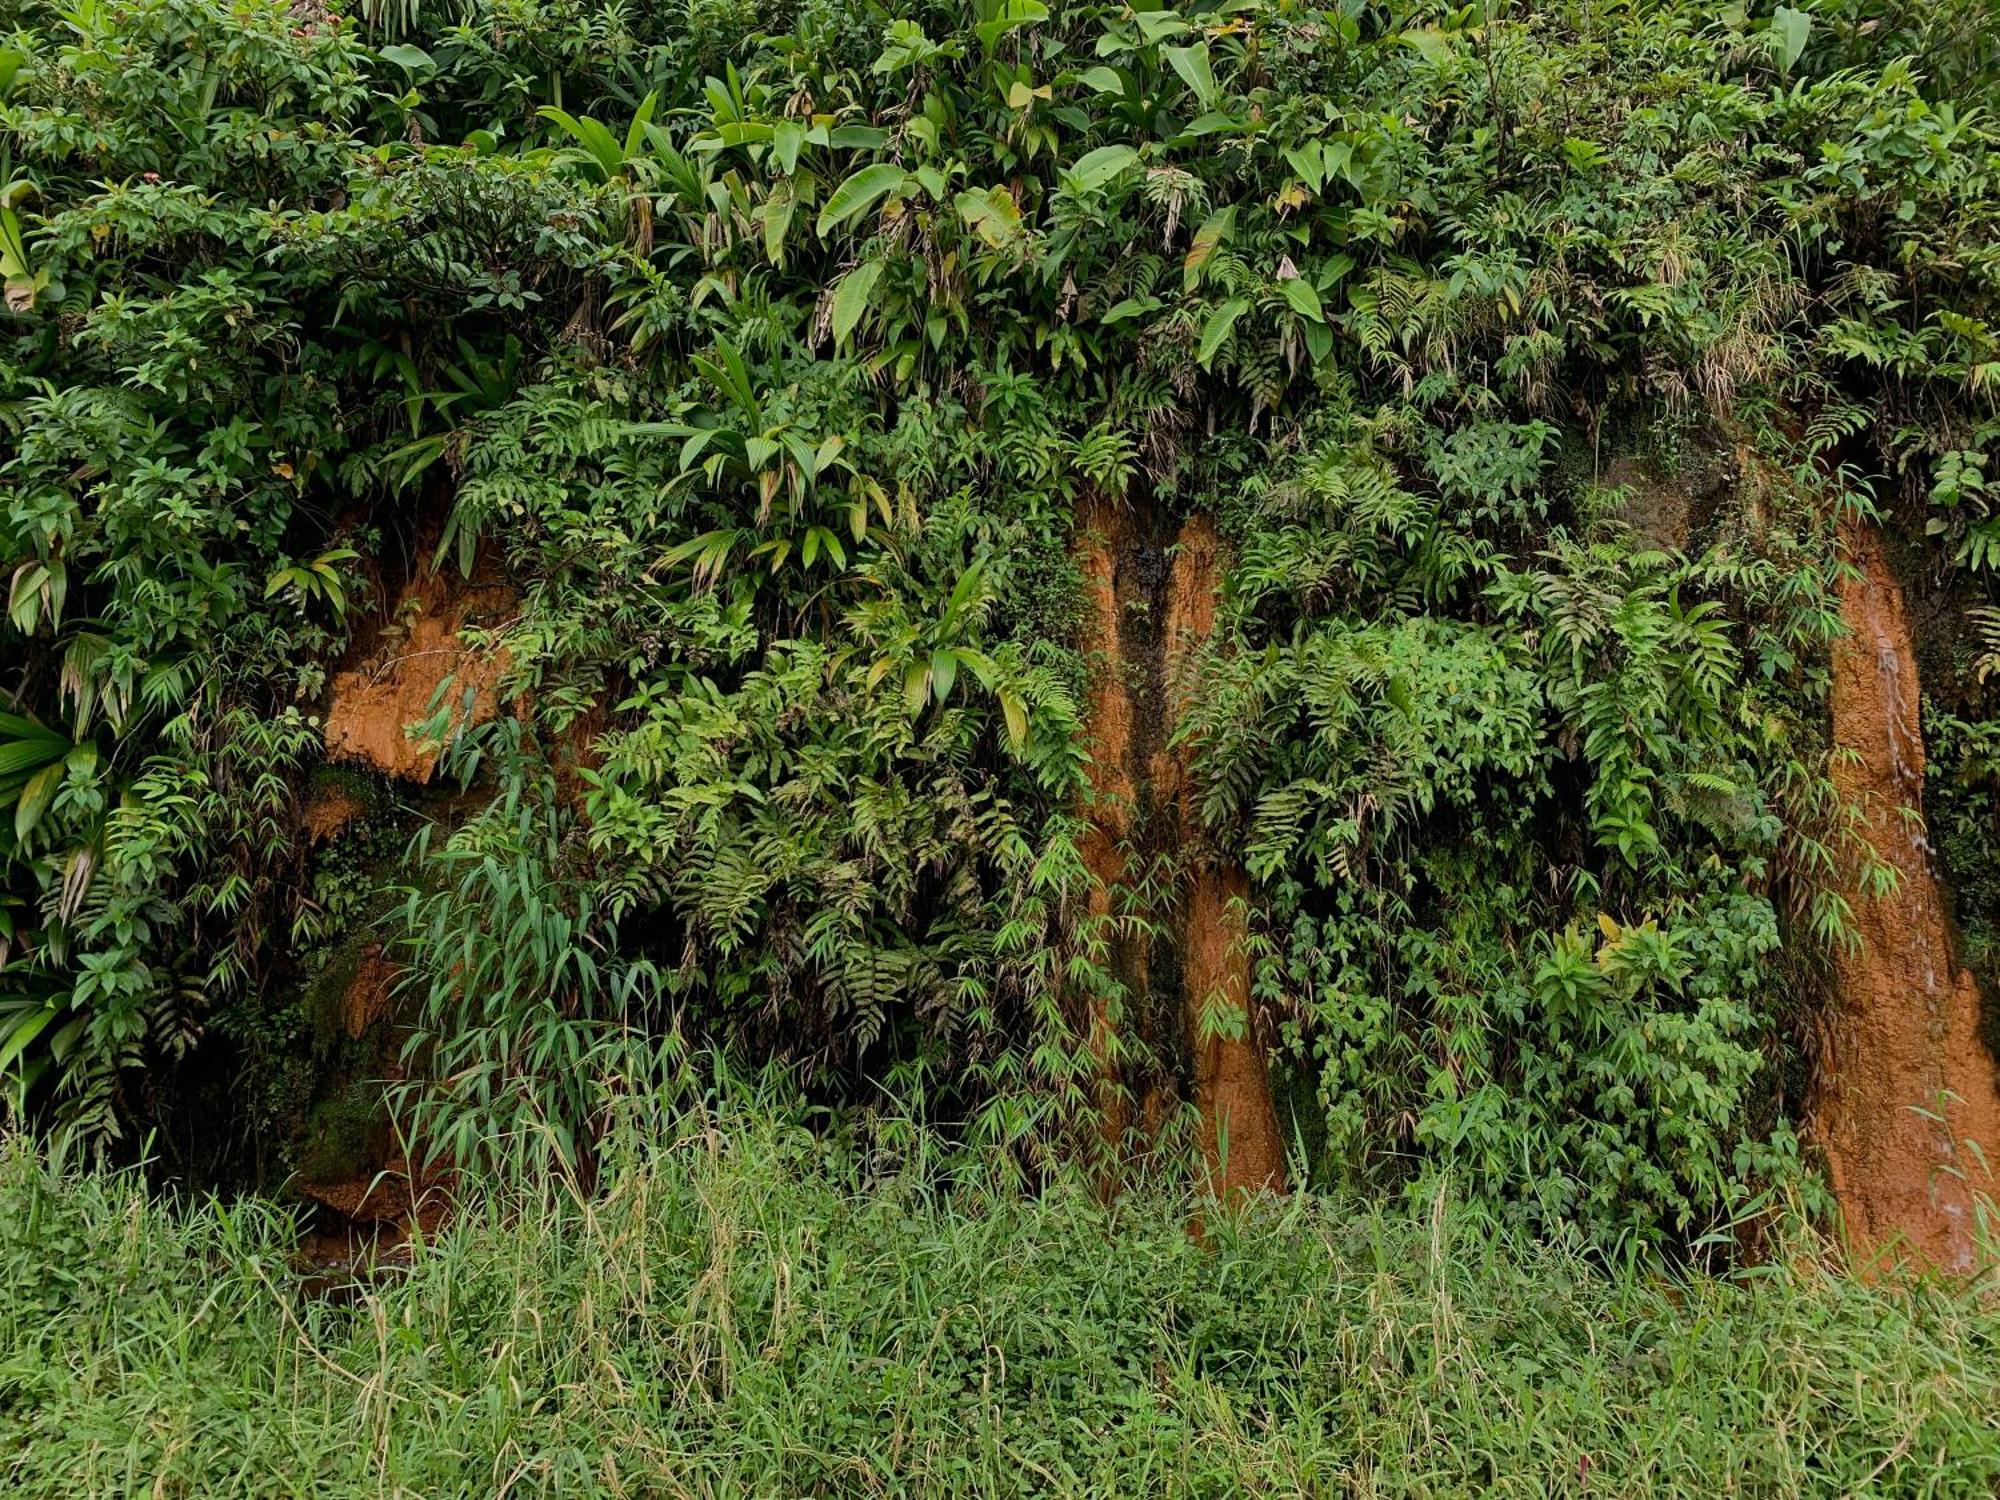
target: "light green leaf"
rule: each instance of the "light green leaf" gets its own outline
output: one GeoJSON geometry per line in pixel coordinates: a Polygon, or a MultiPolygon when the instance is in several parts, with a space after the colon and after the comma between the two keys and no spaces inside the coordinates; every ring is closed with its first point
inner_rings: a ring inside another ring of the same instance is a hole
{"type": "Polygon", "coordinates": [[[1011,689],[1001,688],[997,694],[1006,722],[1011,743],[1016,752],[1024,748],[1027,740],[1029,724],[1025,706],[1019,695],[1011,689]]]}
{"type": "MultiPolygon", "coordinates": [[[[827,138],[827,144],[833,149],[879,149],[887,143],[889,133],[878,127],[854,124],[834,127],[827,138]]],[[[812,133],[808,131],[808,139],[812,139],[812,133]]]]}
{"type": "Polygon", "coordinates": [[[1286,299],[1297,312],[1316,322],[1324,322],[1325,314],[1318,292],[1310,283],[1301,278],[1293,278],[1280,282],[1280,288],[1286,299]]]}
{"type": "Polygon", "coordinates": [[[832,229],[862,214],[882,198],[901,187],[906,175],[900,165],[878,163],[856,171],[838,186],[819,215],[816,228],[822,238],[832,229]]]}
{"type": "Polygon", "coordinates": [[[1282,154],[1302,181],[1317,194],[1323,187],[1325,178],[1325,163],[1322,144],[1314,140],[1302,146],[1285,148],[1282,154]]]}
{"type": "Polygon", "coordinates": [[[21,791],[15,810],[14,829],[17,841],[25,841],[51,805],[64,777],[65,767],[62,761],[56,761],[37,772],[21,791]]]}
{"type": "Polygon", "coordinates": [[[414,77],[435,71],[436,65],[429,53],[417,46],[406,44],[395,44],[379,49],[383,59],[399,67],[414,77]]]}
{"type": "Polygon", "coordinates": [[[869,305],[872,292],[884,269],[884,261],[875,260],[862,263],[841,280],[833,295],[831,324],[836,343],[845,343],[869,305]]]}
{"type": "Polygon", "coordinates": [[[1184,290],[1192,290],[1199,282],[1202,269],[1212,257],[1216,249],[1225,242],[1233,231],[1236,209],[1233,204],[1215,211],[1198,229],[1184,264],[1184,290]]]}
{"type": "Polygon", "coordinates": [[[1453,56],[1454,49],[1449,38],[1435,26],[1410,29],[1400,34],[1400,40],[1417,50],[1424,60],[1434,66],[1441,66],[1453,56]]]}
{"type": "Polygon", "coordinates": [[[1788,75],[1801,56],[1809,38],[1812,26],[1812,17],[1804,11],[1781,5],[1775,9],[1771,25],[1781,72],[1788,75]]]}
{"type": "Polygon", "coordinates": [[[990,51],[1002,37],[1019,28],[1048,18],[1049,10],[1043,0],[1001,0],[994,17],[978,26],[977,33],[983,46],[990,51]]]}
{"type": "Polygon", "coordinates": [[[1104,313],[1099,321],[1107,325],[1113,324],[1157,310],[1163,305],[1159,298],[1151,296],[1125,298],[1104,313]]]}
{"type": "Polygon", "coordinates": [[[623,145],[623,158],[630,158],[637,155],[646,137],[646,131],[658,106],[658,91],[653,89],[644,97],[630,122],[623,145]]]}
{"type": "Polygon", "coordinates": [[[1211,111],[1200,116],[1188,124],[1174,140],[1186,140],[1243,128],[1246,122],[1243,118],[1220,111],[1211,111]]]}
{"type": "Polygon", "coordinates": [[[934,695],[941,704],[948,699],[955,684],[958,667],[958,658],[949,648],[942,648],[933,652],[931,660],[931,678],[934,695]]]}
{"type": "Polygon", "coordinates": [[[1065,173],[1065,186],[1073,193],[1088,193],[1109,183],[1139,160],[1139,151],[1128,145],[1112,145],[1097,148],[1082,157],[1065,173]]]}
{"type": "Polygon", "coordinates": [[[1213,110],[1219,97],[1219,89],[1213,75],[1207,42],[1203,41],[1184,47],[1162,47],[1161,54],[1188,85],[1205,110],[1213,110]]]}
{"type": "Polygon", "coordinates": [[[805,129],[798,121],[789,119],[778,122],[774,127],[772,141],[774,161],[784,175],[789,176],[795,171],[799,155],[805,140],[805,129]]]}
{"type": "Polygon", "coordinates": [[[1198,361],[1205,369],[1229,335],[1235,323],[1250,306],[1246,298],[1230,298],[1212,313],[1202,332],[1197,349],[1198,361]]]}
{"type": "Polygon", "coordinates": [[[797,195],[791,180],[781,180],[774,187],[759,211],[763,220],[764,249],[767,259],[775,265],[783,266],[784,244],[797,205],[797,195]]]}
{"type": "Polygon", "coordinates": [[[606,180],[616,176],[623,167],[624,153],[618,142],[604,125],[594,118],[572,116],[568,112],[552,106],[543,106],[536,112],[540,117],[552,121],[580,144],[606,180]]]}
{"type": "Polygon", "coordinates": [[[1021,235],[1021,214],[1018,204],[1004,186],[997,185],[982,192],[968,190],[960,192],[953,202],[962,220],[986,243],[996,249],[1006,248],[1019,242],[1021,235]]]}

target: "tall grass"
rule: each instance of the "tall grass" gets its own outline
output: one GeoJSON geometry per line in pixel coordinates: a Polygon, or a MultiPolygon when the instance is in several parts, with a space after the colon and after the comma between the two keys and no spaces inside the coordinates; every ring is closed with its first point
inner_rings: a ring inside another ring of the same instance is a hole
{"type": "Polygon", "coordinates": [[[1525,1242],[1440,1200],[1426,1216],[1299,1198],[1190,1235],[1190,1202],[1147,1188],[1109,1209],[1068,1188],[1035,1198],[833,1147],[769,1116],[692,1120],[667,1142],[616,1165],[600,1193],[478,1198],[401,1273],[345,1303],[306,1294],[289,1262],[289,1222],[268,1204],[162,1203],[130,1176],[57,1172],[19,1143],[0,1149],[0,1493],[13,1496],[1457,1495],[1990,1495],[2000,1483],[2000,1310],[1974,1293],[1933,1284],[1865,1286],[1798,1261],[1734,1280],[1608,1269],[1577,1248],[1525,1242]]]}

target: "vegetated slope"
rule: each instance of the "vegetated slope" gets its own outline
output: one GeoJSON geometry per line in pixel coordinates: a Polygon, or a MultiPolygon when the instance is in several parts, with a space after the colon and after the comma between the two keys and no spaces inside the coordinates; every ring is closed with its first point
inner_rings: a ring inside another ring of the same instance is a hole
{"type": "MultiPolygon", "coordinates": [[[[1044,1181],[1079,1161],[1108,1178],[1138,1151],[1186,1147],[1229,1181],[1275,1181],[1282,1138],[1311,1183],[1427,1198],[1440,1175],[1512,1222],[1688,1253],[1753,1235],[1777,1201],[1827,1207],[1800,1136],[1827,961],[1850,927],[1854,831],[1827,758],[1841,530],[1871,516],[1988,601],[2000,548],[1985,479],[1994,432],[1992,128],[1975,108],[1995,77],[1985,6],[1856,0],[1738,13],[1679,3],[1470,11],[1414,4],[1117,6],[670,6],[603,14],[567,0],[341,14],[258,1],[116,0],[80,11],[17,2],[0,66],[5,186],[0,549],[8,568],[0,1055],[27,1115],[104,1146],[158,1121],[182,1162],[279,1181],[292,1161],[365,1172],[388,1132],[355,1080],[404,1069],[403,1123],[464,1166],[593,1174],[603,1124],[631,1093],[678,1091],[698,1045],[787,1064],[822,1104],[905,1103],[1044,1181]],[[374,758],[429,777],[355,776],[367,813],[314,834],[361,668],[390,668],[374,758]],[[427,669],[393,683],[400,578],[423,592],[505,584],[477,642],[455,606],[419,613],[427,669]],[[408,982],[389,1032],[348,1036],[343,999],[374,943],[408,982]],[[1089,536],[1156,554],[1128,588],[1089,536]],[[420,697],[436,752],[399,735],[420,697]]],[[[1949,707],[1962,744],[1998,721],[1973,673],[1949,707]]],[[[1990,832],[1968,815],[1953,827],[1973,870],[1990,832]]]]}

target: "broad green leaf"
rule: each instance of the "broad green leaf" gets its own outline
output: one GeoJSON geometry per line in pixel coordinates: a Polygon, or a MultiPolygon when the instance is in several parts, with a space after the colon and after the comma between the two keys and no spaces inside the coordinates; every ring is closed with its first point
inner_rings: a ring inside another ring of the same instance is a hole
{"type": "Polygon", "coordinates": [[[0,1042],[0,1073],[11,1069],[28,1047],[60,1013],[55,1005],[50,1004],[40,1009],[20,1012],[7,1029],[4,1042],[0,1042]]]}
{"type": "Polygon", "coordinates": [[[1302,181],[1316,193],[1323,188],[1325,177],[1325,163],[1322,144],[1316,141],[1301,146],[1284,148],[1283,155],[1302,181]]]}
{"type": "Polygon", "coordinates": [[[1775,9],[1771,25],[1781,72],[1788,74],[1801,56],[1808,41],[1812,26],[1812,17],[1804,11],[1781,5],[1775,9]]]}
{"type": "Polygon", "coordinates": [[[858,266],[841,280],[833,295],[831,324],[836,343],[844,343],[858,324],[868,306],[872,292],[884,269],[884,261],[872,260],[858,266]]]}
{"type": "Polygon", "coordinates": [[[815,541],[824,549],[837,567],[844,569],[847,565],[847,557],[845,549],[838,536],[831,529],[821,526],[811,527],[808,534],[809,543],[815,541]]]}
{"type": "Polygon", "coordinates": [[[798,158],[805,141],[805,130],[796,120],[783,120],[774,125],[772,141],[774,161],[784,175],[789,176],[796,170],[798,158]]]}
{"type": "Polygon", "coordinates": [[[1437,67],[1450,60],[1454,53],[1451,40],[1435,26],[1410,29],[1400,34],[1400,40],[1412,47],[1430,64],[1437,67]]]}
{"type": "Polygon", "coordinates": [[[0,778],[16,776],[25,771],[36,770],[54,761],[59,761],[67,748],[67,743],[59,739],[36,738],[0,742],[0,778]]]}
{"type": "Polygon", "coordinates": [[[15,810],[14,830],[17,841],[25,841],[51,805],[64,778],[65,764],[57,760],[36,773],[21,791],[15,810]]]}
{"type": "Polygon", "coordinates": [[[1163,47],[1160,52],[1173,69],[1187,84],[1205,110],[1213,110],[1219,98],[1219,89],[1213,75],[1207,42],[1201,41],[1190,46],[1178,47],[1163,47]]]}
{"type": "Polygon", "coordinates": [[[831,230],[862,214],[879,200],[901,187],[907,175],[899,165],[878,163],[857,171],[838,186],[820,213],[816,228],[822,238],[831,230]]]}
{"type": "Polygon", "coordinates": [[[436,64],[430,54],[420,47],[408,44],[396,44],[380,48],[380,56],[415,77],[435,70],[436,64]]]}
{"type": "Polygon", "coordinates": [[[1111,145],[1098,148],[1084,155],[1064,174],[1065,186],[1074,193],[1088,193],[1110,182],[1139,160],[1139,151],[1128,145],[1111,145]]]}
{"type": "Polygon", "coordinates": [[[1236,209],[1233,204],[1215,211],[1198,229],[1184,263],[1184,290],[1191,290],[1198,284],[1202,271],[1217,249],[1233,231],[1236,209]]]}
{"type": "Polygon", "coordinates": [[[1250,306],[1246,298],[1231,298],[1215,310],[1210,316],[1201,334],[1197,351],[1198,361],[1205,369],[1232,330],[1235,323],[1250,306]]]}
{"type": "Polygon", "coordinates": [[[825,144],[834,149],[855,149],[876,150],[887,144],[888,132],[877,127],[861,125],[844,125],[833,128],[826,138],[825,144]]]}
{"type": "Polygon", "coordinates": [[[1019,695],[1011,689],[1001,688],[996,695],[1002,708],[1012,746],[1017,751],[1023,749],[1027,741],[1029,722],[1025,706],[1019,695]]]}
{"type": "Polygon", "coordinates": [[[658,91],[650,91],[641,102],[629,126],[623,145],[623,157],[627,159],[637,155],[646,135],[646,131],[657,108],[658,91]]]}
{"type": "Polygon", "coordinates": [[[59,739],[55,732],[29,718],[14,713],[0,712],[0,735],[10,739],[32,738],[59,739]]]}
{"type": "Polygon", "coordinates": [[[985,560],[978,557],[962,573],[946,603],[943,617],[948,625],[955,625],[964,609],[975,600],[982,583],[985,569],[985,560]]]}
{"type": "Polygon", "coordinates": [[[949,648],[942,648],[933,652],[930,667],[933,693],[939,703],[943,703],[949,698],[955,684],[958,667],[958,658],[949,648]]]}
{"type": "Polygon", "coordinates": [[[1212,111],[1202,115],[1191,122],[1175,137],[1175,141],[1185,141],[1223,132],[1244,129],[1246,122],[1244,118],[1218,111],[1212,111]]]}
{"type": "Polygon", "coordinates": [[[1302,278],[1294,278],[1281,281],[1280,288],[1286,299],[1297,312],[1316,322],[1324,322],[1325,314],[1318,292],[1311,284],[1302,278]]]}
{"type": "Polygon", "coordinates": [[[1098,321],[1108,325],[1114,324],[1158,310],[1163,304],[1159,298],[1151,296],[1125,298],[1106,311],[1098,321]]]}
{"type": "Polygon", "coordinates": [[[962,220],[986,243],[996,249],[1005,248],[1018,244],[1021,238],[1021,216],[1018,204],[1004,186],[997,185],[982,192],[968,190],[960,192],[954,200],[954,205],[962,220]]]}
{"type": "Polygon", "coordinates": [[[775,265],[782,267],[784,263],[784,245],[797,203],[797,194],[792,182],[788,179],[776,183],[759,211],[763,221],[763,239],[766,258],[775,265]]]}
{"type": "Polygon", "coordinates": [[[990,51],[1002,37],[1019,28],[1049,18],[1049,9],[1043,0],[1001,0],[993,18],[982,23],[976,29],[983,47],[990,51]]]}
{"type": "Polygon", "coordinates": [[[553,122],[580,144],[607,181],[618,174],[623,165],[624,154],[618,142],[601,122],[589,117],[576,117],[555,106],[543,106],[536,112],[540,117],[553,122]]]}

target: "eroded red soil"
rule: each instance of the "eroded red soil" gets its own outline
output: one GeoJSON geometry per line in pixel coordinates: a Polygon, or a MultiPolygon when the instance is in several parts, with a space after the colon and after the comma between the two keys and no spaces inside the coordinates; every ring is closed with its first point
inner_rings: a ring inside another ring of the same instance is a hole
{"type": "Polygon", "coordinates": [[[1975,1195],[1994,1196],[2000,1150],[2000,1075],[1979,1037],[1980,993],[1972,976],[1958,961],[1945,899],[1933,868],[1922,820],[1924,764],[1918,679],[1903,591],[1872,528],[1850,537],[1850,552],[1860,574],[1842,587],[1842,611],[1851,633],[1833,651],[1830,703],[1835,744],[1853,754],[1836,758],[1832,775],[1843,796],[1860,808],[1866,839],[1899,877],[1896,891],[1884,898],[1850,895],[1860,943],[1836,959],[1837,1004],[1817,1110],[1818,1132],[1855,1255],[1866,1266],[1914,1258],[1957,1273],[1975,1269],[1975,1195]]]}
{"type": "Polygon", "coordinates": [[[496,688],[507,666],[505,652],[470,649],[460,634],[468,625],[495,625],[514,597],[503,585],[464,581],[439,571],[422,570],[405,586],[390,613],[390,622],[370,639],[360,640],[348,666],[333,676],[325,728],[328,759],[362,763],[391,776],[426,783],[435,772],[439,747],[407,735],[406,727],[429,719],[440,683],[452,679],[445,701],[452,707],[451,732],[491,719],[498,708],[496,688]]]}
{"type": "MultiPolygon", "coordinates": [[[[1127,889],[1163,860],[1174,869],[1173,896],[1159,938],[1149,941],[1111,925],[1110,968],[1128,991],[1127,1014],[1174,1012],[1187,1050],[1210,1186],[1219,1195],[1283,1186],[1285,1157],[1250,999],[1250,973],[1245,930],[1248,884],[1242,870],[1211,847],[1202,827],[1190,770],[1197,746],[1171,742],[1188,702],[1199,652],[1212,634],[1225,557],[1220,540],[1205,517],[1193,516],[1175,532],[1119,502],[1098,498],[1086,503],[1080,518],[1077,558],[1086,584],[1085,647],[1093,658],[1087,722],[1092,758],[1084,859],[1094,878],[1091,915],[1106,918],[1133,904],[1127,889]]],[[[1115,1138],[1129,1125],[1128,1091],[1119,1085],[1117,1023],[1102,1004],[1093,1013],[1092,1043],[1106,1069],[1105,1128],[1115,1138]]]]}

